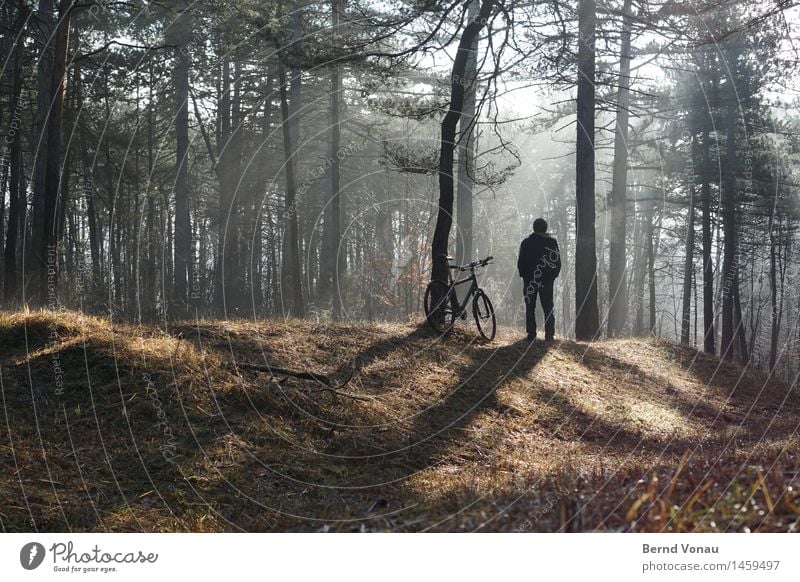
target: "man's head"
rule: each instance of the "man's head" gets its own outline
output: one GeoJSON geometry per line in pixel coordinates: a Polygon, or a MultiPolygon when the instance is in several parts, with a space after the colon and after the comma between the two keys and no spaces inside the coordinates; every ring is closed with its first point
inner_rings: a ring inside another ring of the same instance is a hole
{"type": "Polygon", "coordinates": [[[543,234],[547,232],[548,225],[545,219],[541,218],[537,218],[533,224],[533,233],[543,234]]]}

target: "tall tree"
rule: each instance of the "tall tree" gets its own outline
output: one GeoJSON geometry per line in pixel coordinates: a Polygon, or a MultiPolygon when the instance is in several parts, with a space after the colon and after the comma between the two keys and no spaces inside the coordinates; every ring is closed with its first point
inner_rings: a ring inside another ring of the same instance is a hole
{"type": "MultiPolygon", "coordinates": [[[[41,49],[37,63],[36,98],[37,102],[34,123],[34,154],[31,180],[32,192],[31,210],[32,214],[31,235],[32,243],[29,239],[22,249],[25,255],[24,264],[29,266],[22,274],[23,280],[23,297],[39,304],[43,303],[42,292],[42,281],[46,279],[46,257],[40,256],[41,242],[45,237],[45,185],[47,170],[47,156],[50,151],[47,144],[49,136],[49,120],[51,104],[52,76],[54,57],[55,5],[54,0],[39,0],[38,8],[35,14],[37,35],[41,49]],[[29,292],[27,282],[34,280],[33,292],[29,292]]],[[[26,235],[24,230],[20,233],[25,241],[26,235]]]]}
{"type": "Polygon", "coordinates": [[[189,178],[189,112],[188,105],[190,86],[189,78],[190,72],[190,48],[192,36],[192,20],[188,0],[181,0],[180,9],[174,25],[176,38],[174,80],[175,101],[176,173],[174,190],[175,196],[174,249],[174,267],[173,282],[174,296],[180,310],[188,307],[192,259],[191,222],[189,208],[190,189],[189,178]]]}
{"type": "Polygon", "coordinates": [[[297,208],[297,155],[299,144],[302,70],[301,66],[302,48],[300,43],[301,31],[301,12],[295,8],[290,15],[293,41],[281,55],[279,70],[280,95],[285,162],[286,190],[284,209],[285,222],[283,252],[281,267],[281,293],[284,301],[289,303],[289,314],[302,318],[305,314],[302,285],[302,274],[300,258],[298,215],[297,208]],[[289,77],[287,82],[286,65],[283,60],[288,59],[289,77]]]}
{"type": "Polygon", "coordinates": [[[217,111],[217,145],[218,159],[216,165],[220,194],[217,220],[219,231],[214,268],[214,296],[216,312],[222,318],[233,308],[231,292],[236,286],[234,278],[236,274],[234,250],[233,246],[235,234],[232,227],[235,222],[230,219],[235,215],[234,202],[237,179],[233,162],[236,149],[233,145],[231,66],[231,58],[227,53],[223,58],[220,70],[221,80],[217,111]]]}
{"type": "Polygon", "coordinates": [[[74,0],[59,0],[58,23],[55,30],[55,42],[53,66],[51,74],[50,94],[52,97],[47,118],[47,145],[43,199],[40,206],[41,218],[37,221],[40,230],[36,232],[33,244],[37,247],[38,301],[40,305],[57,305],[58,274],[59,266],[57,243],[58,235],[56,216],[59,196],[66,196],[61,187],[61,136],[64,114],[64,93],[69,41],[69,33],[74,0]]]}
{"type": "Polygon", "coordinates": [[[697,146],[696,135],[692,132],[690,147],[690,164],[687,170],[687,186],[689,194],[687,232],[685,246],[681,320],[681,344],[689,345],[690,338],[691,316],[691,297],[694,268],[695,224],[695,179],[694,162],[697,152],[697,146]]]}
{"type": "MultiPolygon", "coordinates": [[[[456,195],[456,217],[457,223],[456,246],[456,262],[461,265],[472,260],[473,235],[473,199],[475,144],[475,126],[478,58],[477,54],[479,35],[477,34],[469,48],[463,83],[467,84],[459,123],[460,139],[458,154],[458,181],[456,195]]],[[[478,0],[470,0],[467,19],[471,21],[477,17],[479,8],[478,0]]]]}
{"type": "Polygon", "coordinates": [[[6,142],[10,141],[8,156],[8,172],[9,206],[4,252],[4,285],[3,292],[5,303],[10,304],[17,300],[18,287],[17,254],[20,226],[24,227],[24,221],[20,220],[25,204],[25,181],[22,150],[22,110],[21,97],[23,78],[24,25],[29,15],[25,3],[19,1],[17,15],[12,26],[11,35],[13,46],[11,73],[11,93],[8,126],[6,133],[6,142]]]}
{"type": "MultiPolygon", "coordinates": [[[[341,66],[337,58],[330,66],[329,133],[328,162],[329,197],[324,211],[323,232],[323,244],[320,255],[320,294],[323,302],[331,301],[334,317],[338,318],[341,312],[340,277],[345,266],[344,253],[341,247],[342,238],[341,227],[342,213],[340,177],[341,172],[340,153],[341,146],[340,103],[342,89],[341,66]]],[[[344,0],[331,0],[331,31],[335,41],[340,38],[341,14],[344,7],[344,0]]]]}
{"type": "MultiPolygon", "coordinates": [[[[452,224],[454,196],[454,175],[453,171],[456,131],[461,116],[465,94],[464,78],[471,47],[478,37],[481,30],[486,24],[494,6],[494,0],[482,0],[477,18],[471,19],[463,30],[452,69],[450,81],[450,99],[448,109],[441,124],[440,145],[440,155],[438,172],[439,180],[439,194],[437,218],[431,246],[431,257],[432,263],[431,280],[448,281],[448,263],[447,258],[450,232],[452,224]]],[[[435,298],[434,304],[438,303],[439,298],[435,298]]]]}
{"type": "Polygon", "coordinates": [[[732,360],[735,354],[734,343],[736,332],[735,301],[737,294],[739,264],[738,247],[738,236],[736,188],[737,160],[736,149],[737,102],[733,97],[732,78],[728,78],[728,100],[726,118],[726,152],[721,197],[723,234],[724,238],[722,276],[722,318],[721,357],[732,360]]]}
{"type": "Polygon", "coordinates": [[[576,172],[576,232],[575,283],[576,307],[575,332],[577,340],[592,340],[596,338],[600,329],[598,303],[596,242],[595,233],[595,64],[596,17],[595,0],[579,0],[578,9],[579,44],[578,49],[576,172]]]}
{"type": "Polygon", "coordinates": [[[612,186],[609,204],[611,216],[611,229],[609,239],[609,292],[608,335],[612,337],[622,334],[625,327],[628,309],[627,284],[626,215],[627,185],[629,112],[630,104],[631,33],[632,24],[631,0],[625,0],[623,7],[623,22],[620,51],[619,77],[616,110],[616,121],[612,186]]]}
{"type": "Polygon", "coordinates": [[[710,155],[711,145],[709,128],[710,112],[705,111],[703,117],[702,144],[702,224],[702,256],[703,290],[704,352],[715,355],[716,349],[716,339],[714,307],[714,280],[712,250],[713,239],[712,234],[711,201],[712,196],[711,185],[711,159],[710,155]]]}

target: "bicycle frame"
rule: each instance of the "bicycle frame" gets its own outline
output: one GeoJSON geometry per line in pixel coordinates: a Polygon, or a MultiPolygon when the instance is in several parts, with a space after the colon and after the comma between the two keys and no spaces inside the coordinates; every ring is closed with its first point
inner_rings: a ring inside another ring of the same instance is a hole
{"type": "Polygon", "coordinates": [[[466,283],[471,283],[470,287],[464,298],[463,303],[458,303],[458,310],[455,316],[460,317],[466,310],[470,300],[475,294],[479,288],[477,281],[477,278],[474,267],[470,269],[470,276],[464,279],[456,281],[453,277],[451,273],[450,277],[449,288],[451,292],[455,293],[455,288],[466,283]]]}

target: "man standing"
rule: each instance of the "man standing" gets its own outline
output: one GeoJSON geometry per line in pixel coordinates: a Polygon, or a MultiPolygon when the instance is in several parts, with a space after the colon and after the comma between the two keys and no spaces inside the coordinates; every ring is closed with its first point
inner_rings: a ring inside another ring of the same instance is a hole
{"type": "Polygon", "coordinates": [[[542,218],[537,218],[533,224],[533,233],[521,242],[518,261],[518,271],[523,280],[526,309],[526,328],[528,341],[534,341],[537,332],[535,314],[537,296],[539,297],[545,317],[545,341],[553,341],[555,331],[553,288],[554,282],[560,273],[561,265],[559,246],[555,238],[547,233],[548,223],[542,218]]]}

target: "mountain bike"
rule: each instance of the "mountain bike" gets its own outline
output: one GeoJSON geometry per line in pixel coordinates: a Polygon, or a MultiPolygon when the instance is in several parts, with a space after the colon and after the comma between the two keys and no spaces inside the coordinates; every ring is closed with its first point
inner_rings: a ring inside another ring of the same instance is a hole
{"type": "MultiPolygon", "coordinates": [[[[488,265],[494,258],[490,256],[485,259],[478,261],[474,261],[466,265],[449,265],[449,281],[434,280],[429,283],[424,294],[424,307],[426,318],[431,327],[438,333],[443,334],[449,333],[453,327],[457,318],[466,319],[467,315],[467,307],[471,298],[473,316],[480,335],[489,342],[494,338],[496,331],[496,319],[492,304],[485,292],[478,285],[475,270],[488,265]],[[469,283],[469,288],[462,302],[458,301],[456,287],[469,283]],[[459,280],[454,279],[452,271],[470,273],[469,277],[459,280]]],[[[448,263],[453,259],[447,256],[448,263]]]]}

